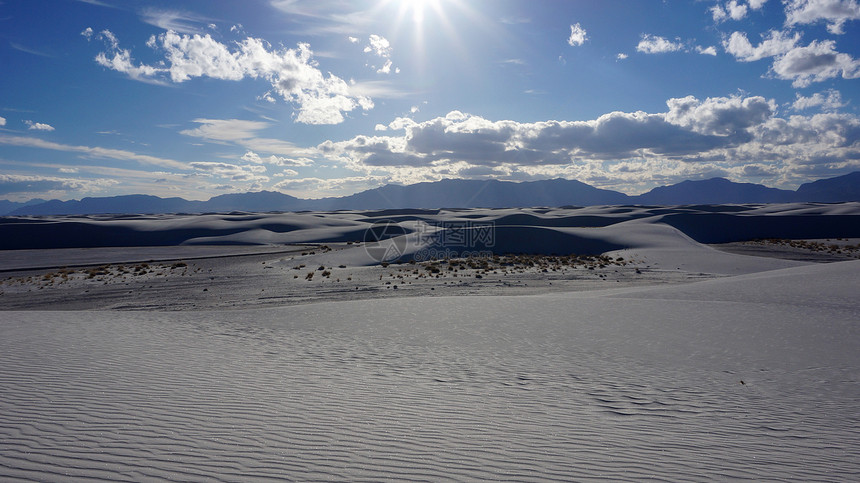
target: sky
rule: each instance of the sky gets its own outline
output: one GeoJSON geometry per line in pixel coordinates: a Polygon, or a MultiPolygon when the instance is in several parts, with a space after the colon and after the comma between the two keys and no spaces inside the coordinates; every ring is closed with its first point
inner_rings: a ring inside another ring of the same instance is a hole
{"type": "Polygon", "coordinates": [[[343,196],[391,183],[406,184],[452,178],[522,181],[565,178],[636,195],[659,185],[716,177],[792,189],[805,182],[860,171],[860,0],[385,0],[331,1],[311,0],[0,0],[0,199],[15,201],[140,194],[200,200],[227,193],[270,190],[305,198],[343,196]]]}

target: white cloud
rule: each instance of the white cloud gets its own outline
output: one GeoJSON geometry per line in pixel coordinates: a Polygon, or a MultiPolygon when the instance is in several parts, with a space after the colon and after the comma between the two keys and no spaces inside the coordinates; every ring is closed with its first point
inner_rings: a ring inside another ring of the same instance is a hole
{"type": "Polygon", "coordinates": [[[369,37],[369,44],[364,48],[364,52],[368,53],[372,52],[381,57],[386,58],[390,56],[392,48],[388,40],[380,35],[372,34],[369,37]]]}
{"type": "Polygon", "coordinates": [[[683,49],[684,45],[679,42],[674,42],[670,41],[665,38],[648,34],[643,34],[635,50],[648,54],[653,54],[673,52],[678,51],[683,49]]]}
{"type": "Polygon", "coordinates": [[[279,191],[287,192],[295,196],[308,197],[337,196],[342,196],[369,189],[380,187],[390,181],[388,177],[372,176],[354,176],[356,177],[332,178],[325,179],[319,178],[308,178],[286,179],[274,184],[273,188],[279,191]]]}
{"type": "Polygon", "coordinates": [[[826,21],[828,31],[833,34],[844,34],[844,25],[847,21],[860,19],[860,3],[856,0],[786,0],[786,25],[791,26],[799,24],[812,24],[822,20],[826,21]]]}
{"type": "Polygon", "coordinates": [[[95,57],[95,61],[104,67],[126,74],[131,78],[139,81],[159,84],[163,84],[164,82],[154,77],[166,69],[140,64],[135,65],[133,61],[129,50],[119,48],[118,40],[114,34],[108,30],[104,30],[99,33],[99,37],[105,41],[110,52],[101,52],[95,57]]]}
{"type": "Polygon", "coordinates": [[[165,10],[149,7],[142,10],[140,13],[141,20],[145,23],[158,27],[164,30],[173,30],[181,33],[194,34],[198,34],[203,32],[203,26],[207,26],[212,21],[209,18],[188,12],[182,12],[174,10],[165,10]]]}
{"type": "Polygon", "coordinates": [[[731,0],[721,5],[719,3],[710,8],[713,20],[718,23],[731,19],[736,21],[745,18],[749,10],[760,10],[767,0],[750,0],[746,3],[740,0],[731,0]]]}
{"type": "Polygon", "coordinates": [[[5,126],[7,121],[4,117],[0,117],[0,126],[5,126]]]}
{"type": "Polygon", "coordinates": [[[717,51],[715,47],[713,46],[706,47],[698,46],[697,45],[696,50],[699,54],[706,55],[716,56],[717,55],[717,51]]]}
{"type": "Polygon", "coordinates": [[[16,193],[27,193],[31,194],[44,193],[57,193],[71,191],[79,191],[90,192],[99,190],[118,183],[114,180],[104,179],[96,179],[92,180],[64,178],[45,176],[18,175],[0,174],[0,195],[6,195],[16,193]]]}
{"type": "MultiPolygon", "coordinates": [[[[147,46],[164,51],[165,61],[154,66],[142,64],[134,65],[129,50],[120,48],[115,36],[107,30],[101,33],[108,45],[109,52],[99,53],[95,60],[101,65],[126,74],[135,80],[162,83],[167,79],[177,84],[198,77],[208,77],[216,79],[237,81],[247,77],[265,79],[272,85],[271,91],[297,106],[296,122],[311,124],[337,124],[344,121],[344,114],[359,108],[366,110],[372,108],[373,102],[368,98],[351,94],[349,86],[344,80],[330,73],[326,76],[317,67],[308,44],[300,44],[294,49],[271,49],[268,43],[260,39],[249,37],[230,46],[218,42],[209,35],[187,35],[171,30],[149,39],[147,46]]],[[[272,98],[268,92],[261,97],[272,98]]]]}
{"type": "Polygon", "coordinates": [[[747,97],[709,98],[704,101],[700,101],[692,96],[670,99],[667,103],[670,110],[664,117],[667,122],[685,127],[702,134],[724,136],[730,136],[762,123],[773,115],[776,109],[775,103],[759,96],[747,97]]]}
{"type": "Polygon", "coordinates": [[[616,55],[616,59],[619,60],[623,60],[628,58],[628,55],[624,53],[619,53],[616,55]]]}
{"type": "Polygon", "coordinates": [[[519,165],[566,165],[576,158],[609,160],[635,156],[641,150],[657,155],[680,156],[735,145],[749,140],[748,129],[768,118],[775,108],[772,102],[759,97],[710,98],[702,101],[689,97],[667,101],[671,111],[661,114],[612,112],[592,121],[550,121],[535,123],[519,123],[512,121],[493,121],[455,111],[443,117],[420,123],[406,122],[399,126],[405,133],[401,136],[358,136],[348,141],[336,143],[330,141],[320,145],[319,149],[328,156],[349,158],[354,165],[428,167],[444,163],[465,162],[471,165],[496,166],[508,164],[519,165]]]}
{"type": "Polygon", "coordinates": [[[179,134],[200,138],[212,142],[224,144],[236,144],[249,150],[298,157],[308,156],[312,154],[311,150],[300,148],[289,142],[277,139],[258,137],[258,132],[267,128],[271,125],[266,122],[235,119],[211,119],[199,118],[191,121],[200,125],[193,129],[182,130],[179,134]]]}
{"type": "Polygon", "coordinates": [[[234,181],[249,182],[259,182],[261,183],[269,181],[269,177],[259,174],[266,171],[265,166],[255,165],[247,165],[241,166],[228,163],[212,162],[194,162],[189,164],[194,169],[234,181]]]}
{"type": "Polygon", "coordinates": [[[799,41],[801,36],[798,32],[792,35],[788,32],[778,31],[770,31],[758,46],[753,47],[745,33],[739,32],[732,33],[728,40],[723,41],[723,45],[727,53],[731,54],[738,60],[744,62],[750,62],[759,60],[763,58],[778,56],[786,53],[793,49],[799,41]]]}
{"type": "Polygon", "coordinates": [[[831,40],[824,41],[814,41],[806,47],[797,47],[776,59],[772,67],[773,72],[779,79],[793,80],[792,86],[799,88],[806,87],[815,82],[819,82],[840,76],[846,79],[854,79],[860,77],[860,62],[849,55],[835,51],[835,42],[831,40]]]}
{"type": "Polygon", "coordinates": [[[360,40],[356,37],[350,36],[348,38],[349,42],[354,43],[358,43],[359,41],[360,40]]]}
{"type": "Polygon", "coordinates": [[[824,93],[816,93],[809,97],[805,97],[798,93],[796,95],[796,100],[792,103],[792,108],[798,111],[818,107],[825,111],[831,111],[836,110],[846,105],[842,100],[840,91],[830,89],[824,93]]]}
{"type": "Polygon", "coordinates": [[[645,180],[669,181],[715,173],[731,174],[736,177],[757,176],[756,183],[766,176],[783,183],[793,174],[816,170],[824,174],[835,170],[860,169],[860,120],[854,115],[832,113],[776,118],[776,102],[761,97],[737,95],[700,100],[691,96],[667,100],[667,113],[611,112],[589,121],[549,121],[530,123],[491,120],[453,110],[446,116],[422,122],[399,118],[390,124],[391,135],[359,136],[343,141],[326,141],[317,147],[323,155],[347,168],[369,175],[386,177],[396,182],[417,182],[454,176],[499,177],[510,179],[541,179],[561,176],[618,188],[632,186],[645,180]]]}
{"type": "Polygon", "coordinates": [[[741,20],[746,16],[748,6],[736,0],[732,0],[726,4],[726,10],[729,16],[734,20],[741,20]]]}
{"type": "Polygon", "coordinates": [[[133,161],[146,165],[153,165],[172,168],[188,169],[188,165],[179,161],[134,153],[129,151],[98,147],[80,146],[61,144],[34,138],[15,136],[0,136],[0,144],[46,149],[67,152],[75,152],[84,154],[91,157],[133,161]]]}
{"type": "Polygon", "coordinates": [[[308,158],[291,158],[272,155],[267,157],[262,157],[258,154],[252,151],[247,151],[240,159],[248,163],[257,164],[266,164],[278,166],[291,166],[295,167],[312,165],[313,161],[308,158]]]}
{"type": "Polygon", "coordinates": [[[201,125],[193,129],[180,131],[180,134],[207,139],[214,141],[228,141],[232,142],[239,141],[256,137],[256,132],[269,127],[269,123],[260,121],[253,121],[234,119],[211,119],[199,118],[192,121],[201,125]]]}
{"type": "Polygon", "coordinates": [[[93,29],[89,27],[86,28],[79,34],[83,36],[88,40],[91,39],[94,33],[93,29]]]}
{"type": "Polygon", "coordinates": [[[587,33],[585,29],[581,27],[580,23],[577,23],[569,26],[571,31],[568,41],[568,44],[572,46],[579,46],[588,40],[587,33]]]}
{"type": "Polygon", "coordinates": [[[48,124],[36,122],[29,120],[25,120],[24,123],[28,126],[28,130],[45,131],[54,131],[55,129],[54,127],[48,124]]]}
{"type": "Polygon", "coordinates": [[[62,167],[57,170],[61,173],[68,174],[78,173],[79,169],[78,168],[70,167],[62,167]]]}
{"type": "MultiPolygon", "coordinates": [[[[369,37],[369,44],[362,50],[366,53],[372,53],[379,57],[384,61],[382,66],[376,69],[376,73],[388,74],[392,71],[393,63],[390,58],[392,50],[390,43],[387,39],[379,35],[371,34],[369,37]]],[[[394,72],[399,73],[399,68],[396,68],[394,72]]]]}

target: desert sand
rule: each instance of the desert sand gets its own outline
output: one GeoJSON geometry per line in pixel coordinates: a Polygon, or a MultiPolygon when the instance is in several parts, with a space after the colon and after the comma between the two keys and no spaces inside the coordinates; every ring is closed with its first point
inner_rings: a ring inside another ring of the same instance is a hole
{"type": "Polygon", "coordinates": [[[17,218],[0,221],[7,249],[0,252],[0,473],[5,479],[216,480],[256,479],[325,480],[620,480],[709,481],[717,479],[848,481],[860,476],[860,424],[855,405],[860,396],[860,301],[860,203],[817,204],[356,212],[17,218]],[[376,243],[365,235],[374,225],[391,237],[376,243]],[[8,249],[37,241],[39,250],[8,249]]]}

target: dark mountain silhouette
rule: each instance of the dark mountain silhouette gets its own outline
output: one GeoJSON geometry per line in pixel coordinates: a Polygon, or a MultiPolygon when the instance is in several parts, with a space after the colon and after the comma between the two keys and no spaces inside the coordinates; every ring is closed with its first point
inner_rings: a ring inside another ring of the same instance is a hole
{"type": "Polygon", "coordinates": [[[827,202],[852,201],[860,201],[860,171],[829,179],[824,179],[809,183],[802,184],[796,192],[798,198],[808,201],[827,202]]]}
{"type": "Polygon", "coordinates": [[[73,215],[84,214],[119,213],[163,213],[196,212],[196,202],[176,197],[172,198],[164,198],[148,195],[123,195],[111,197],[89,197],[78,200],[63,201],[57,200],[51,200],[43,203],[19,208],[9,214],[16,215],[21,214],[32,215],[67,214],[73,215]]]}
{"type": "Polygon", "coordinates": [[[712,178],[707,180],[693,181],[686,181],[670,186],[657,187],[646,193],[632,198],[638,203],[657,205],[726,204],[739,203],[769,203],[794,201],[796,197],[793,191],[783,190],[750,183],[736,183],[723,178],[712,178]]]}
{"type": "Polygon", "coordinates": [[[462,208],[483,207],[498,208],[507,207],[618,204],[628,202],[628,196],[614,191],[599,189],[575,180],[558,179],[517,183],[494,180],[471,180],[449,179],[436,182],[428,182],[405,186],[389,185],[341,198],[332,198],[317,200],[310,205],[315,209],[380,209],[403,208],[462,208]]]}
{"type": "Polygon", "coordinates": [[[197,211],[214,212],[244,211],[253,212],[280,211],[294,211],[306,209],[306,201],[283,193],[266,191],[259,192],[228,194],[216,196],[205,202],[200,202],[197,211]]]}
{"type": "Polygon", "coordinates": [[[6,200],[0,200],[0,216],[2,216],[24,207],[43,203],[47,201],[45,199],[32,199],[26,202],[14,202],[6,200]]]}
{"type": "Polygon", "coordinates": [[[421,208],[491,208],[544,206],[638,204],[669,205],[747,203],[772,203],[798,201],[838,202],[843,201],[860,201],[860,171],[843,176],[804,184],[796,191],[782,190],[749,183],[737,183],[721,178],[696,181],[685,181],[674,185],[656,188],[640,196],[630,196],[610,190],[599,189],[575,180],[556,179],[520,183],[492,180],[466,180],[452,179],[404,186],[388,185],[343,197],[305,200],[281,193],[267,191],[220,195],[205,201],[191,201],[180,198],[162,198],[146,195],[130,195],[66,201],[53,200],[45,202],[34,200],[25,204],[0,205],[0,215],[3,207],[12,206],[9,215],[190,213],[245,211],[355,210],[421,208]]]}

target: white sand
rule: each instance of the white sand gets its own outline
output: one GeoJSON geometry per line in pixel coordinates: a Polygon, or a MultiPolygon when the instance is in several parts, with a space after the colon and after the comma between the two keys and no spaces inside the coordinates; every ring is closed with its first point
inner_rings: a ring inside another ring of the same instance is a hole
{"type": "MultiPolygon", "coordinates": [[[[860,477],[860,383],[860,301],[860,260],[817,264],[726,253],[698,243],[651,212],[606,227],[546,226],[574,219],[560,210],[540,212],[474,210],[439,214],[448,217],[515,217],[510,233],[549,234],[546,239],[621,246],[626,265],[496,274],[465,270],[430,279],[407,274],[400,265],[334,267],[332,278],[292,279],[294,265],[361,259],[359,247],[342,244],[325,253],[252,255],[198,260],[178,269],[166,263],[143,275],[118,274],[59,282],[3,283],[0,304],[52,311],[0,311],[0,474],[4,479],[213,480],[263,479],[318,480],[628,480],[698,481],[735,480],[853,481],[860,477]],[[138,311],[68,311],[60,308],[124,308],[138,311]],[[355,280],[333,280],[351,273],[355,280]]],[[[767,218],[798,210],[846,211],[845,205],[758,207],[767,218]]],[[[589,209],[598,218],[625,216],[608,207],[589,209]]],[[[57,252],[57,263],[81,253],[57,252]]],[[[522,244],[539,246],[540,238],[521,239],[522,244]]]]}
{"type": "Polygon", "coordinates": [[[681,301],[670,290],[616,291],[525,297],[406,298],[308,305],[224,313],[5,312],[0,357],[0,471],[6,476],[47,481],[68,477],[137,480],[146,478],[189,479],[285,478],[303,480],[462,479],[566,480],[596,478],[639,480],[652,477],[667,480],[757,479],[849,481],[860,473],[860,423],[856,409],[860,307],[852,291],[827,288],[859,286],[860,261],[783,270],[754,280],[759,288],[774,282],[777,290],[759,292],[755,301],[725,300],[746,292],[753,278],[687,284],[681,301]],[[825,296],[824,303],[801,298],[785,304],[784,289],[802,292],[805,287],[825,296]]]}

